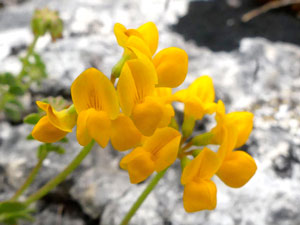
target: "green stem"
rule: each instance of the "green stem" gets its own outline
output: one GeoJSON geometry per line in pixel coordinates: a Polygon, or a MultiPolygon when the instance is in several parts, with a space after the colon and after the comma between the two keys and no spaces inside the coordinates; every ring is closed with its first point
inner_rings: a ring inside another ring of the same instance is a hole
{"type": "Polygon", "coordinates": [[[67,176],[78,167],[83,160],[88,154],[91,150],[95,142],[93,139],[88,145],[83,148],[80,152],[73,160],[62,172],[52,179],[35,193],[29,196],[25,202],[28,205],[38,200],[44,196],[59,184],[66,179],[67,176]]]}
{"type": "Polygon", "coordinates": [[[25,56],[23,60],[24,60],[23,63],[22,68],[18,76],[18,79],[21,80],[26,73],[26,67],[27,67],[29,62],[29,58],[32,54],[34,50],[36,44],[39,37],[39,35],[35,35],[33,41],[29,47],[25,56]]]}
{"type": "Polygon", "coordinates": [[[32,183],[39,171],[42,166],[42,164],[45,158],[46,158],[48,154],[46,151],[40,158],[38,162],[31,172],[28,177],[24,183],[18,190],[15,194],[10,200],[12,201],[16,201],[24,192],[30,185],[32,183]]]}
{"type": "Polygon", "coordinates": [[[146,188],[135,202],[132,206],[129,211],[125,216],[120,224],[121,225],[127,225],[136,212],[139,208],[150,193],[155,187],[158,183],[161,178],[163,177],[166,172],[168,168],[158,173],[153,177],[153,178],[146,188]]]}

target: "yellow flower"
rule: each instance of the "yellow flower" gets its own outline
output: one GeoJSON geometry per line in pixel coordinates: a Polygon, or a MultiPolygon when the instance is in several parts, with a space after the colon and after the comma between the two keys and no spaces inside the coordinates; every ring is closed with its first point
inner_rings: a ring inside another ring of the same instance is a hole
{"type": "Polygon", "coordinates": [[[101,147],[105,147],[107,144],[111,135],[111,120],[116,119],[119,113],[119,107],[117,95],[114,87],[107,77],[95,68],[91,68],[86,70],[78,76],[71,86],[71,94],[74,105],[78,114],[77,127],[77,137],[79,144],[85,146],[94,138],[101,147]]]}
{"type": "Polygon", "coordinates": [[[194,212],[202,210],[213,210],[216,206],[216,191],[217,193],[216,185],[211,180],[214,174],[216,173],[220,166],[221,161],[217,154],[205,147],[198,155],[195,159],[190,162],[184,169],[182,174],[181,181],[182,185],[184,185],[183,202],[184,207],[187,212],[194,212]]]}
{"type": "Polygon", "coordinates": [[[233,151],[236,145],[237,140],[239,136],[239,130],[235,129],[231,126],[232,127],[223,127],[222,130],[223,143],[219,149],[218,154],[222,162],[220,167],[217,172],[217,176],[227,185],[234,188],[239,188],[246,184],[252,177],[255,173],[257,169],[256,163],[252,157],[246,152],[237,150],[233,151]]]}
{"type": "Polygon", "coordinates": [[[249,137],[253,127],[253,114],[250,112],[233,112],[226,114],[225,112],[225,108],[224,103],[220,100],[219,100],[217,105],[216,116],[217,126],[210,132],[214,134],[212,142],[215,144],[221,144],[221,143],[223,139],[223,133],[221,130],[222,126],[224,126],[232,130],[232,129],[236,130],[237,136],[237,138],[235,148],[241,147],[241,146],[245,144],[249,137]]]}
{"type": "Polygon", "coordinates": [[[216,108],[216,103],[214,103],[215,95],[212,79],[208,76],[201,76],[194,81],[187,89],[181,90],[175,93],[175,99],[178,101],[183,102],[185,106],[184,110],[184,114],[186,118],[191,117],[195,120],[201,120],[205,114],[211,114],[215,112],[216,108]]]}
{"type": "Polygon", "coordinates": [[[164,127],[166,128],[157,129],[155,133],[150,138],[146,139],[142,146],[136,148],[130,153],[123,158],[120,163],[121,168],[128,171],[131,183],[138,183],[144,180],[151,175],[154,171],[159,172],[165,169],[171,165],[177,158],[178,150],[181,138],[181,134],[176,130],[169,127],[164,127]]]}
{"type": "Polygon", "coordinates": [[[46,112],[46,116],[42,117],[35,126],[32,132],[32,136],[37,140],[47,143],[52,143],[58,141],[64,137],[68,132],[72,132],[72,128],[76,125],[77,114],[73,106],[70,107],[61,111],[56,111],[50,104],[38,101],[37,100],[37,105],[44,111],[46,112]]]}
{"type": "Polygon", "coordinates": [[[114,27],[114,31],[118,44],[123,47],[127,47],[128,45],[132,45],[137,47],[140,51],[143,49],[142,52],[147,52],[151,56],[155,53],[156,49],[157,49],[159,36],[158,31],[156,25],[152,22],[148,22],[135,29],[126,29],[126,27],[119,23],[116,23],[114,27]],[[143,48],[146,45],[148,49],[143,48]]]}
{"type": "Polygon", "coordinates": [[[146,136],[151,136],[157,128],[167,126],[174,115],[174,111],[171,105],[165,103],[165,99],[159,97],[156,92],[155,83],[156,79],[155,78],[156,75],[149,61],[148,61],[141,58],[137,59],[128,60],[124,65],[118,82],[117,89],[120,105],[124,114],[131,117],[132,121],[142,134],[146,136]]]}

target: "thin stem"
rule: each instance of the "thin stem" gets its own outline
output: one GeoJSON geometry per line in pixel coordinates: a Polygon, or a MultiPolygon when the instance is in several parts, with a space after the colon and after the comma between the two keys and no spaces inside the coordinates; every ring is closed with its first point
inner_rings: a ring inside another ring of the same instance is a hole
{"type": "Polygon", "coordinates": [[[272,1],[268,3],[266,3],[262,6],[256,9],[252,10],[249,12],[243,15],[241,20],[244,22],[247,22],[260,15],[269,11],[270,10],[286,6],[294,4],[299,4],[300,2],[300,0],[280,0],[276,1],[272,1]]]}
{"type": "Polygon", "coordinates": [[[59,184],[66,179],[67,176],[78,167],[83,160],[88,154],[91,150],[95,142],[93,139],[88,145],[83,148],[80,152],[73,160],[62,172],[52,179],[35,193],[29,196],[25,202],[28,205],[36,201],[44,196],[59,184]]]}
{"type": "Polygon", "coordinates": [[[136,212],[142,204],[147,197],[155,187],[158,183],[161,178],[163,177],[166,172],[168,168],[158,173],[152,178],[152,179],[150,183],[148,184],[146,188],[135,202],[132,206],[129,211],[124,217],[120,225],[127,225],[136,212]]]}
{"type": "Polygon", "coordinates": [[[48,153],[44,153],[40,158],[38,162],[31,172],[28,177],[23,184],[18,190],[15,194],[10,200],[12,201],[16,201],[24,192],[30,185],[32,183],[39,171],[42,166],[42,164],[45,158],[47,157],[48,153]]]}
{"type": "Polygon", "coordinates": [[[26,67],[27,67],[29,62],[29,58],[32,54],[34,51],[34,49],[36,45],[37,41],[39,37],[39,35],[35,35],[33,41],[29,47],[25,56],[23,60],[24,60],[23,63],[22,68],[18,76],[18,79],[21,80],[26,73],[26,67]]]}

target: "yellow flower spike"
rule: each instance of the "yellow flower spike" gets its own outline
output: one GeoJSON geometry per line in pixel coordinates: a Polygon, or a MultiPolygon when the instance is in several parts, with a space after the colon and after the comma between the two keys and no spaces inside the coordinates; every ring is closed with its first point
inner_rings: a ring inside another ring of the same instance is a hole
{"type": "Polygon", "coordinates": [[[194,81],[187,89],[181,90],[174,94],[174,99],[178,101],[183,102],[185,106],[184,112],[186,117],[192,116],[196,120],[202,119],[205,114],[211,114],[215,112],[217,105],[214,101],[215,95],[212,79],[208,76],[201,76],[194,81]]]}
{"type": "Polygon", "coordinates": [[[144,151],[146,150],[141,147],[139,147],[135,149],[130,153],[123,158],[120,162],[120,167],[123,169],[128,171],[130,179],[130,182],[134,184],[144,181],[146,179],[154,172],[155,168],[154,161],[152,160],[152,156],[150,152],[144,151]]]}
{"type": "Polygon", "coordinates": [[[154,78],[152,77],[156,76],[154,72],[144,60],[140,59],[134,59],[126,62],[123,67],[119,80],[117,87],[117,89],[120,105],[125,115],[130,116],[135,105],[143,102],[146,96],[152,95],[155,89],[154,78]]]}
{"type": "Polygon", "coordinates": [[[210,180],[205,180],[205,179],[198,182],[191,182],[186,185],[185,184],[183,195],[183,204],[185,211],[189,213],[196,212],[202,210],[211,210],[215,209],[217,201],[217,189],[215,183],[210,180]]]}
{"type": "Polygon", "coordinates": [[[241,187],[247,183],[252,177],[255,173],[257,169],[257,168],[256,164],[254,160],[250,155],[245,152],[241,151],[234,151],[229,154],[224,161],[217,173],[218,177],[227,185],[234,188],[238,188],[241,187]]]}
{"type": "Polygon", "coordinates": [[[181,182],[184,186],[183,201],[184,207],[187,212],[194,212],[207,209],[208,210],[213,210],[216,206],[216,187],[214,183],[210,179],[217,171],[221,165],[221,161],[217,154],[205,147],[198,155],[197,157],[193,160],[184,168],[181,179],[181,182]]]}
{"type": "Polygon", "coordinates": [[[117,119],[113,120],[112,123],[112,127],[111,142],[114,149],[121,151],[127,150],[135,146],[140,143],[142,139],[142,135],[139,131],[135,126],[131,119],[123,114],[120,114],[117,119]]]}
{"type": "Polygon", "coordinates": [[[162,50],[156,54],[153,60],[157,73],[158,79],[158,86],[161,87],[169,87],[174,88],[179,86],[185,79],[187,74],[188,68],[188,56],[185,51],[179,48],[174,47],[170,47],[162,50]]]}
{"type": "Polygon", "coordinates": [[[32,136],[37,140],[46,143],[53,143],[58,141],[62,139],[68,132],[63,131],[52,125],[52,124],[49,120],[48,116],[43,116],[34,127],[32,132],[32,136]]]}
{"type": "Polygon", "coordinates": [[[73,83],[71,87],[71,93],[74,105],[78,113],[77,128],[77,138],[79,143],[84,146],[88,144],[92,138],[96,140],[101,147],[105,147],[108,143],[111,131],[111,120],[116,119],[119,113],[119,106],[116,92],[112,84],[107,77],[95,68],[90,68],[79,75],[73,83]]]}
{"type": "Polygon", "coordinates": [[[219,99],[218,103],[216,116],[217,126],[210,131],[214,134],[213,143],[217,144],[221,144],[222,140],[223,132],[221,131],[221,127],[224,126],[228,128],[228,129],[232,129],[236,130],[237,136],[237,138],[235,148],[237,148],[245,144],[249,137],[253,127],[253,114],[249,112],[234,112],[226,114],[225,113],[225,108],[224,103],[220,100],[219,99]]]}
{"type": "Polygon", "coordinates": [[[121,168],[128,171],[131,183],[138,183],[146,179],[155,171],[159,172],[165,169],[171,165],[176,160],[179,146],[181,138],[181,134],[176,130],[167,126],[166,128],[158,129],[154,134],[154,135],[145,140],[144,144],[140,147],[138,147],[131,152],[122,159],[120,163],[121,168]]]}

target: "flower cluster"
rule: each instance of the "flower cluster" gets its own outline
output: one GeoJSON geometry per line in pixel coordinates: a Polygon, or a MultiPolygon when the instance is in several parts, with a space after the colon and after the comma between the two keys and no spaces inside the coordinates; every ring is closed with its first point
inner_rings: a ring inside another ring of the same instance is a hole
{"type": "Polygon", "coordinates": [[[36,103],[45,113],[33,129],[32,136],[37,140],[48,143],[52,143],[60,140],[77,125],[77,139],[80,145],[86,146],[94,139],[101,147],[105,148],[110,141],[115,150],[122,151],[133,149],[120,162],[121,168],[128,171],[131,183],[139,183],[148,178],[154,171],[160,172],[168,168],[177,159],[181,160],[182,170],[181,182],[184,187],[183,199],[184,207],[187,212],[193,212],[206,209],[214,209],[216,205],[216,186],[211,179],[215,174],[227,185],[235,188],[243,186],[254,174],[256,170],[256,164],[252,157],[243,151],[233,150],[244,145],[248,138],[252,129],[253,115],[248,112],[235,112],[226,114],[224,104],[220,99],[216,104],[212,79],[207,76],[202,76],[197,79],[186,89],[173,93],[172,88],[178,87],[185,79],[188,69],[188,57],[185,51],[176,47],[166,48],[156,53],[158,44],[158,31],[154,23],[148,22],[136,29],[128,29],[120,24],[115,24],[114,31],[118,43],[124,50],[122,57],[113,68],[110,81],[102,72],[94,68],[87,69],[76,78],[71,87],[73,105],[60,111],[56,111],[50,104],[42,102],[36,103]],[[193,137],[194,124],[197,120],[201,120],[205,114],[215,114],[217,125],[209,132],[193,137]],[[175,110],[171,104],[176,101],[184,104],[184,120],[180,130],[175,118],[175,110]],[[209,149],[207,145],[216,145],[220,148],[215,152],[209,149]]]}

